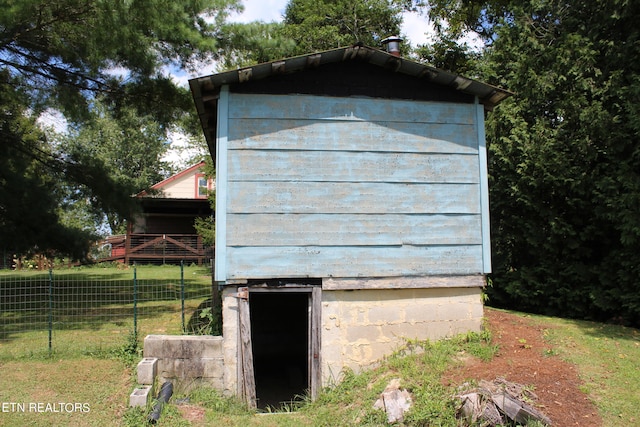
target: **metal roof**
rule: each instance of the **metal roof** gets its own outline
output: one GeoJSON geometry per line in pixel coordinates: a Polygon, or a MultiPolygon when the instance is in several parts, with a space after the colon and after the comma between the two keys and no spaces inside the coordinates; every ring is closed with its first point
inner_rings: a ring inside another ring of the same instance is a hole
{"type": "Polygon", "coordinates": [[[353,60],[357,59],[399,73],[419,78],[429,82],[449,87],[467,94],[477,96],[480,103],[484,105],[486,110],[490,110],[504,99],[512,95],[510,91],[408,59],[396,56],[379,49],[358,44],[352,46],[308,54],[270,62],[202,77],[191,79],[189,83],[199,116],[205,132],[205,136],[214,154],[215,129],[209,124],[211,111],[207,112],[207,103],[216,102],[219,88],[224,85],[236,84],[268,78],[273,75],[294,73],[327,64],[353,60]]]}

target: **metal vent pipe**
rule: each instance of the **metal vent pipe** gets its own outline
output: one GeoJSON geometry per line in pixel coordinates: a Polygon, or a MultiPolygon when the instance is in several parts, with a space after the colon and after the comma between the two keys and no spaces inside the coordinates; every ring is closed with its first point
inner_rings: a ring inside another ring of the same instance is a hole
{"type": "Polygon", "coordinates": [[[385,44],[386,52],[394,56],[400,57],[400,45],[403,39],[397,36],[390,36],[381,41],[384,46],[385,44]]]}

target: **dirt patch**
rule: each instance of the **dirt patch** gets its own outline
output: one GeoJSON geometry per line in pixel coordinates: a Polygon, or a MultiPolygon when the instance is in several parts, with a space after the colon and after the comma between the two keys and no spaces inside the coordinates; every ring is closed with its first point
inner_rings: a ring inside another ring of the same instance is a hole
{"type": "Polygon", "coordinates": [[[204,420],[205,414],[205,409],[199,406],[187,404],[181,404],[177,406],[177,407],[183,418],[188,421],[192,423],[198,423],[204,420]]]}
{"type": "Polygon", "coordinates": [[[471,380],[484,380],[491,381],[500,376],[509,381],[531,386],[538,399],[534,405],[552,420],[553,426],[560,427],[570,426],[591,427],[602,427],[602,422],[594,405],[579,388],[581,382],[575,367],[554,354],[553,348],[544,339],[544,328],[533,320],[496,310],[486,309],[485,314],[494,342],[500,349],[497,355],[489,362],[482,362],[473,358],[467,358],[462,365],[446,373],[443,377],[444,385],[456,385],[471,380]]]}

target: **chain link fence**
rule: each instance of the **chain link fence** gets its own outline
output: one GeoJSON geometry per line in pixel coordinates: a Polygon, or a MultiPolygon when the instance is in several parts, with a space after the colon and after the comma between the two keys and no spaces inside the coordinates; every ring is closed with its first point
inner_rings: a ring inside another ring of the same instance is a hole
{"type": "Polygon", "coordinates": [[[35,356],[44,353],[60,355],[97,354],[116,350],[134,341],[141,341],[147,334],[166,334],[201,333],[205,331],[201,312],[211,305],[212,290],[211,273],[208,267],[176,265],[172,266],[97,267],[39,272],[25,271],[0,271],[0,359],[35,356]]]}

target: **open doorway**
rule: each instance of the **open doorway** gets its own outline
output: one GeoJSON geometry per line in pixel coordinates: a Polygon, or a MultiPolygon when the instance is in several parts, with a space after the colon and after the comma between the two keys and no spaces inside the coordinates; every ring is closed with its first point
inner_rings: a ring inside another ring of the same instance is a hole
{"type": "Polygon", "coordinates": [[[281,290],[268,292],[250,292],[249,301],[251,324],[251,336],[257,405],[261,409],[268,408],[280,409],[283,403],[288,403],[305,394],[309,387],[310,369],[309,365],[310,333],[310,313],[311,293],[281,290]]]}

